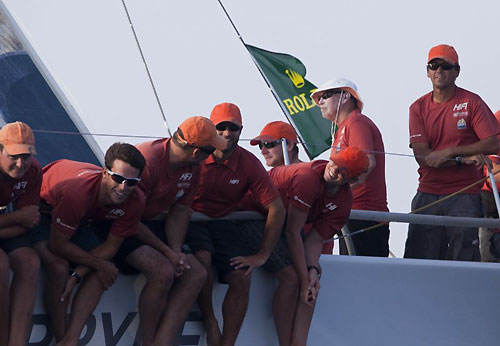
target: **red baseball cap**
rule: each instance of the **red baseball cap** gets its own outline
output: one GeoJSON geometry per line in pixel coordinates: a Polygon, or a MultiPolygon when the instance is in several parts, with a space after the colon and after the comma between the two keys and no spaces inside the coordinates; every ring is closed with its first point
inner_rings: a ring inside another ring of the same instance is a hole
{"type": "Polygon", "coordinates": [[[260,133],[260,135],[252,139],[250,142],[251,145],[256,145],[263,141],[271,141],[278,140],[284,138],[289,142],[297,142],[297,136],[295,131],[293,127],[289,124],[285,122],[281,121],[274,121],[269,123],[264,127],[260,133]]]}
{"type": "Polygon", "coordinates": [[[436,59],[441,59],[451,64],[455,65],[459,65],[458,55],[456,51],[453,46],[448,45],[444,44],[441,44],[431,48],[428,55],[428,64],[431,60],[436,59]]]}
{"type": "Polygon", "coordinates": [[[330,160],[334,161],[337,166],[342,167],[347,169],[348,173],[348,179],[356,178],[365,172],[368,168],[369,160],[367,154],[362,150],[356,147],[347,147],[346,149],[336,153],[335,149],[332,149],[330,157],[330,160]]]}
{"type": "Polygon", "coordinates": [[[28,154],[37,154],[34,146],[35,142],[34,135],[32,130],[26,123],[17,121],[18,122],[9,123],[3,126],[0,132],[0,142],[4,147],[7,152],[11,155],[28,154]]]}
{"type": "Polygon", "coordinates": [[[181,131],[183,139],[191,146],[200,147],[212,146],[219,150],[223,150],[226,148],[227,144],[223,137],[218,135],[213,122],[208,118],[200,116],[193,116],[185,120],[178,128],[181,131]]]}
{"type": "Polygon", "coordinates": [[[231,122],[241,127],[242,125],[242,121],[240,109],[235,104],[229,103],[222,103],[215,106],[212,111],[210,116],[210,120],[216,125],[222,122],[231,122]]]}
{"type": "Polygon", "coordinates": [[[496,119],[500,122],[500,110],[496,111],[498,112],[494,112],[496,113],[494,114],[496,119]]]}

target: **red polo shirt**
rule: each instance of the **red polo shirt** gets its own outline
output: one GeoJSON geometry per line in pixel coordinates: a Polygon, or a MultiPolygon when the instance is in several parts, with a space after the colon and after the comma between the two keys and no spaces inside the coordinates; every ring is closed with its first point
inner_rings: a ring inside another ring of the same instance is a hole
{"type": "Polygon", "coordinates": [[[52,226],[64,233],[71,236],[75,233],[82,220],[114,220],[110,230],[113,235],[120,237],[134,236],[137,232],[137,227],[144,210],[145,197],[143,192],[136,188],[123,204],[104,206],[98,204],[98,193],[101,185],[103,168],[91,164],[67,160],[58,160],[48,165],[43,168],[43,180],[40,197],[52,206],[52,226]]]}
{"type": "Polygon", "coordinates": [[[215,218],[227,215],[234,211],[237,207],[240,201],[248,191],[252,191],[255,198],[261,205],[267,205],[279,197],[279,194],[261,163],[252,153],[238,146],[229,158],[221,164],[217,164],[212,155],[202,163],[201,170],[200,187],[193,203],[192,208],[196,211],[215,218]]]}
{"type": "Polygon", "coordinates": [[[141,152],[145,158],[147,163],[141,178],[140,186],[146,196],[146,205],[143,217],[145,219],[150,219],[155,217],[162,213],[167,212],[174,203],[178,202],[190,207],[199,186],[200,170],[200,166],[188,166],[175,171],[169,169],[170,158],[168,149],[171,144],[171,138],[138,144],[137,147],[141,152]]]}
{"type": "Polygon", "coordinates": [[[308,213],[306,224],[311,224],[314,229],[326,240],[332,238],[344,226],[348,219],[352,204],[352,196],[350,188],[348,184],[341,185],[335,193],[331,196],[325,189],[325,183],[323,177],[324,169],[328,161],[320,160],[315,161],[299,163],[287,166],[280,166],[272,169],[269,173],[273,182],[279,191],[286,209],[287,209],[290,202],[295,208],[308,213]]]}
{"type": "Polygon", "coordinates": [[[376,166],[370,173],[363,182],[352,189],[353,197],[353,209],[383,211],[388,211],[385,175],[385,151],[381,133],[375,124],[369,118],[362,114],[356,108],[338,127],[337,134],[334,142],[332,145],[333,150],[341,151],[348,147],[357,147],[375,156],[376,166]]]}
{"type": "Polygon", "coordinates": [[[38,206],[40,198],[40,190],[42,182],[42,169],[39,162],[34,157],[31,166],[21,179],[13,179],[6,175],[0,174],[0,213],[12,212],[12,211],[17,210],[29,205],[34,205],[38,206]]]}
{"type": "MultiPolygon", "coordinates": [[[[415,143],[428,143],[429,147],[434,151],[447,148],[471,144],[491,136],[496,135],[500,132],[498,123],[490,109],[478,95],[457,87],[456,94],[446,102],[441,104],[435,103],[432,99],[432,91],[417,100],[410,106],[409,128],[410,138],[410,146],[415,143]]],[[[418,191],[434,194],[450,194],[482,178],[482,172],[473,165],[463,165],[459,167],[454,165],[445,167],[419,167],[418,172],[420,176],[418,191]]],[[[479,193],[481,186],[475,186],[468,190],[467,193],[479,193]]]]}

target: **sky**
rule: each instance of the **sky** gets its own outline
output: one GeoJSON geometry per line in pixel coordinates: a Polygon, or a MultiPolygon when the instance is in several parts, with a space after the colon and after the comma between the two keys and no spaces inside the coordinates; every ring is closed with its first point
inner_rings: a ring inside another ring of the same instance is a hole
{"type": "MultiPolygon", "coordinates": [[[[433,46],[442,43],[452,44],[458,52],[462,70],[456,84],[480,95],[494,112],[500,108],[500,98],[498,92],[500,45],[496,45],[498,30],[496,23],[500,5],[494,1],[405,1],[255,0],[251,1],[225,0],[224,5],[246,43],[272,51],[291,54],[300,59],[307,68],[307,79],[318,86],[327,80],[345,77],[355,82],[365,105],[363,112],[377,124],[383,136],[386,152],[386,177],[390,211],[407,213],[418,183],[417,166],[408,144],[408,107],[415,100],[432,89],[426,76],[425,67],[428,50],[433,46]]],[[[168,135],[121,1],[9,0],[0,0],[19,27],[33,57],[68,110],[80,117],[89,132],[103,134],[152,136],[163,137],[168,135]]],[[[172,133],[187,116],[198,115],[209,116],[212,107],[221,102],[233,102],[241,108],[244,126],[240,144],[260,157],[260,152],[247,141],[257,135],[267,122],[286,119],[221,8],[217,0],[170,1],[160,0],[125,0],[172,133]]],[[[403,254],[407,225],[392,223],[390,248],[399,258],[403,254]]],[[[96,135],[95,140],[103,151],[116,140],[123,140],[135,143],[148,139],[96,135]]]]}

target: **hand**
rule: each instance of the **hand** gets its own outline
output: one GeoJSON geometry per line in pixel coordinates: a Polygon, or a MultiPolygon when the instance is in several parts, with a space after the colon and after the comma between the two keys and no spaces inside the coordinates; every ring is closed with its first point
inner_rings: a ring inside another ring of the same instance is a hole
{"type": "Polygon", "coordinates": [[[309,280],[305,280],[300,282],[300,298],[302,302],[303,303],[311,307],[313,306],[313,305],[310,298],[311,292],[311,286],[309,280]]]}
{"type": "Polygon", "coordinates": [[[246,270],[244,275],[249,275],[251,272],[253,268],[259,267],[263,265],[267,260],[268,256],[267,256],[260,254],[254,254],[256,255],[246,256],[238,256],[230,259],[230,265],[235,267],[235,269],[239,269],[248,266],[248,269],[246,270]]]}
{"type": "Polygon", "coordinates": [[[181,251],[176,253],[175,253],[177,257],[177,264],[175,267],[174,275],[177,277],[181,276],[186,270],[190,270],[191,269],[186,257],[186,255],[181,251]]]}
{"type": "Polygon", "coordinates": [[[39,207],[36,205],[28,205],[16,211],[17,215],[17,216],[20,220],[20,224],[24,227],[29,229],[33,227],[39,223],[40,219],[39,207]]]}
{"type": "Polygon", "coordinates": [[[64,302],[71,294],[76,284],[76,278],[73,276],[69,276],[64,290],[60,298],[60,302],[64,302]]]}
{"type": "Polygon", "coordinates": [[[445,162],[452,156],[452,153],[450,152],[450,148],[446,148],[446,149],[435,151],[432,152],[425,157],[425,161],[428,166],[431,167],[439,167],[445,162]]]}
{"type": "Polygon", "coordinates": [[[118,269],[116,267],[112,262],[105,260],[103,260],[100,265],[97,271],[100,279],[105,289],[106,290],[112,286],[116,278],[118,273],[118,269]]]}
{"type": "Polygon", "coordinates": [[[475,155],[473,156],[469,156],[462,159],[466,164],[473,164],[479,169],[480,169],[485,165],[486,165],[488,169],[492,170],[492,165],[491,161],[487,156],[483,155],[475,155]]]}
{"type": "Polygon", "coordinates": [[[320,289],[320,281],[319,276],[316,270],[312,269],[313,270],[309,270],[310,288],[308,299],[311,302],[315,300],[316,300],[318,294],[320,289]]]}

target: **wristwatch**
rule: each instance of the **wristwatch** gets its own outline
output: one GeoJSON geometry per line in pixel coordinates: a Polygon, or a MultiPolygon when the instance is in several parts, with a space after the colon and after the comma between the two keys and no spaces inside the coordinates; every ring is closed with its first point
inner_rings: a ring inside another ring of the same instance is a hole
{"type": "Polygon", "coordinates": [[[462,156],[456,156],[455,159],[456,165],[460,167],[462,164],[462,156]]]}
{"type": "Polygon", "coordinates": [[[69,273],[70,277],[74,277],[76,279],[76,283],[78,284],[82,281],[82,277],[75,271],[74,270],[70,270],[69,273]]]}
{"type": "Polygon", "coordinates": [[[310,266],[307,266],[307,270],[310,271],[312,269],[316,270],[317,274],[318,274],[318,278],[321,278],[321,274],[320,269],[316,266],[312,265],[308,265],[310,266]]]}

